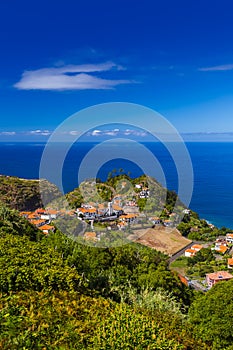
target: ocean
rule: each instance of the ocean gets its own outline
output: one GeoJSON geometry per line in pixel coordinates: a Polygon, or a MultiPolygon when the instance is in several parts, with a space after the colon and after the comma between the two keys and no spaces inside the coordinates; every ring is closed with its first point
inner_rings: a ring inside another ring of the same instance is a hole
{"type": "MultiPolygon", "coordinates": [[[[225,226],[233,229],[233,143],[229,142],[187,142],[186,146],[188,150],[192,161],[194,176],[194,185],[190,208],[199,213],[200,217],[205,219],[219,227],[225,226]]],[[[44,143],[9,143],[0,142],[0,174],[20,177],[28,179],[35,179],[39,177],[40,160],[45,146],[44,143]]],[[[96,176],[105,181],[110,171],[118,172],[123,169],[125,173],[129,173],[133,177],[137,177],[143,173],[143,158],[139,154],[138,156],[141,160],[140,164],[135,164],[135,151],[134,146],[125,144],[125,150],[127,150],[127,159],[123,159],[122,152],[120,157],[115,158],[117,144],[112,143],[102,150],[102,152],[107,151],[109,160],[102,164],[101,161],[96,176]]],[[[78,173],[81,162],[85,156],[89,151],[94,149],[98,143],[80,142],[71,147],[65,159],[62,174],[62,180],[64,192],[69,192],[78,186],[78,173]]],[[[166,181],[166,185],[169,189],[178,191],[178,179],[176,167],[171,156],[164,146],[157,142],[153,143],[143,143],[142,145],[152,152],[156,157],[163,171],[166,181]]],[[[82,175],[90,178],[93,173],[94,160],[86,164],[82,175]]]]}

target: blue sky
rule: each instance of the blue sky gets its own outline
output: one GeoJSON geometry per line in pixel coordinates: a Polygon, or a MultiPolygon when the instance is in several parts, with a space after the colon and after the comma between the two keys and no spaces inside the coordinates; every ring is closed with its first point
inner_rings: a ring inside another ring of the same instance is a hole
{"type": "Polygon", "coordinates": [[[202,132],[200,133],[233,132],[233,23],[232,19],[233,5],[232,0],[214,1],[205,0],[199,1],[147,0],[143,1],[127,0],[89,0],[43,1],[10,0],[0,2],[0,114],[1,118],[0,133],[0,140],[13,140],[17,137],[41,140],[46,137],[68,116],[82,109],[96,104],[110,102],[126,102],[137,103],[156,110],[169,120],[181,133],[202,132]]]}

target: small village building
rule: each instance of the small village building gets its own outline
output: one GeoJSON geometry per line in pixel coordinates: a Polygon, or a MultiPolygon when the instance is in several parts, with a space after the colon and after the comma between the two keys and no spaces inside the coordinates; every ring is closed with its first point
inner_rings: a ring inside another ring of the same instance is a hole
{"type": "Polygon", "coordinates": [[[215,244],[215,248],[214,248],[216,252],[220,253],[221,254],[225,254],[228,250],[229,248],[227,246],[223,245],[218,245],[216,246],[215,244]]]}
{"type": "Polygon", "coordinates": [[[140,189],[142,188],[142,185],[140,184],[135,184],[135,188],[140,189]]]}
{"type": "Polygon", "coordinates": [[[154,225],[161,224],[161,219],[158,217],[150,217],[149,219],[154,225]]]}
{"type": "Polygon", "coordinates": [[[124,214],[119,216],[120,221],[127,222],[127,223],[131,223],[135,222],[136,219],[138,215],[137,214],[129,213],[128,214],[124,214]]]}
{"type": "Polygon", "coordinates": [[[203,246],[199,244],[195,244],[190,248],[193,249],[197,252],[201,250],[203,247],[203,246]]]}
{"type": "Polygon", "coordinates": [[[55,228],[55,227],[51,225],[46,224],[44,225],[43,225],[39,227],[38,228],[42,231],[43,231],[44,234],[48,234],[52,232],[54,232],[55,228]]]}
{"type": "Polygon", "coordinates": [[[197,252],[193,249],[189,248],[190,249],[186,249],[185,252],[185,257],[193,257],[196,253],[197,252]]]}
{"type": "Polygon", "coordinates": [[[30,221],[32,224],[39,228],[40,227],[46,224],[47,223],[46,220],[42,219],[38,219],[34,220],[34,219],[30,221]]]}
{"type": "Polygon", "coordinates": [[[30,211],[22,211],[21,213],[20,211],[20,216],[24,217],[24,218],[28,219],[28,216],[32,214],[32,212],[30,211]]]}
{"type": "Polygon", "coordinates": [[[192,257],[199,251],[203,248],[203,246],[198,244],[194,244],[191,248],[185,250],[185,256],[188,257],[192,257]]]}
{"type": "Polygon", "coordinates": [[[229,258],[228,261],[228,269],[233,269],[233,258],[229,258]]]}
{"type": "Polygon", "coordinates": [[[206,274],[206,281],[208,285],[210,288],[217,283],[221,281],[227,281],[231,279],[233,279],[233,275],[226,271],[219,271],[217,272],[206,274]]]}
{"type": "Polygon", "coordinates": [[[230,233],[226,234],[226,241],[231,244],[233,244],[233,233],[230,233]]]}
{"type": "Polygon", "coordinates": [[[166,219],[168,220],[164,220],[163,223],[165,227],[171,227],[175,224],[174,223],[172,220],[166,219]]]}

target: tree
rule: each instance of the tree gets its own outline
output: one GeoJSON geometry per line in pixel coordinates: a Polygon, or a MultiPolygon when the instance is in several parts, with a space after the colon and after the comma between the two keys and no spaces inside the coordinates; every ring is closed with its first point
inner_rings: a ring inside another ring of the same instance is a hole
{"type": "Polygon", "coordinates": [[[233,327],[233,319],[232,315],[233,305],[233,301],[232,297],[233,293],[233,280],[220,282],[214,286],[205,294],[198,298],[191,306],[189,313],[189,321],[194,333],[196,337],[201,339],[209,344],[213,350],[232,350],[233,339],[233,335],[232,331],[233,327]]]}

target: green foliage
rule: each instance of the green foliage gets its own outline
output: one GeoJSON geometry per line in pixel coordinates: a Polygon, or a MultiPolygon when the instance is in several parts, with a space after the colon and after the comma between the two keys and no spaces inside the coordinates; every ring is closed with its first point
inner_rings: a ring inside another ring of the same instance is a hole
{"type": "Polygon", "coordinates": [[[0,236],[4,236],[8,234],[24,236],[30,237],[29,238],[34,241],[37,240],[42,237],[42,235],[40,231],[34,226],[29,223],[25,218],[19,216],[18,212],[9,208],[5,205],[2,203],[0,203],[0,236]]]}
{"type": "Polygon", "coordinates": [[[43,203],[47,200],[47,204],[50,200],[62,196],[56,186],[52,184],[45,180],[27,180],[15,177],[6,176],[0,175],[0,195],[1,201],[11,208],[19,210],[34,210],[42,206],[43,206],[40,193],[42,188],[44,194],[43,203]]]}
{"type": "Polygon", "coordinates": [[[74,209],[79,208],[83,202],[83,198],[81,192],[79,188],[76,188],[75,190],[67,194],[66,193],[66,198],[70,206],[74,209]]]}
{"type": "Polygon", "coordinates": [[[7,293],[11,291],[16,291],[32,289],[38,291],[46,289],[47,290],[82,290],[83,286],[82,278],[78,274],[75,269],[68,266],[59,253],[42,242],[31,242],[25,237],[8,235],[5,237],[0,237],[0,291],[7,293]]]}
{"type": "Polygon", "coordinates": [[[157,311],[149,312],[138,307],[130,306],[124,303],[117,304],[101,298],[93,298],[81,295],[76,292],[40,292],[28,291],[7,295],[1,295],[0,304],[0,348],[13,350],[24,349],[32,350],[55,349],[69,350],[74,349],[94,349],[98,350],[113,349],[154,349],[169,350],[182,349],[190,350],[194,349],[199,350],[207,349],[204,344],[194,340],[192,335],[185,327],[185,321],[165,311],[157,311]]]}
{"type": "Polygon", "coordinates": [[[199,262],[209,262],[213,260],[214,260],[214,256],[210,248],[203,248],[195,254],[194,257],[188,259],[188,266],[192,266],[199,262]]]}
{"type": "Polygon", "coordinates": [[[225,282],[220,282],[213,287],[204,295],[198,298],[192,305],[189,312],[189,321],[196,338],[201,339],[211,346],[211,349],[216,350],[228,350],[232,349],[233,339],[233,335],[232,331],[233,325],[232,311],[233,307],[233,301],[232,297],[233,293],[233,280],[225,282]]]}

